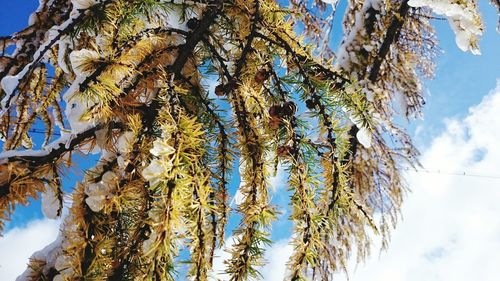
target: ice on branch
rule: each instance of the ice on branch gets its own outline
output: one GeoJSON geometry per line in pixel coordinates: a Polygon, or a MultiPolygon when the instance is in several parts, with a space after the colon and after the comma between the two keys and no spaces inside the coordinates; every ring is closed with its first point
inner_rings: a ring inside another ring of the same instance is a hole
{"type": "Polygon", "coordinates": [[[95,64],[100,58],[100,54],[96,51],[85,49],[81,49],[83,50],[73,51],[70,55],[70,59],[71,65],[76,75],[81,76],[86,76],[91,74],[95,69],[95,64]]]}
{"type": "Polygon", "coordinates": [[[58,64],[65,73],[70,73],[69,68],[66,62],[66,54],[68,50],[68,45],[67,38],[63,38],[66,40],[61,39],[58,43],[58,53],[57,57],[58,61],[58,64]]]}
{"type": "Polygon", "coordinates": [[[161,139],[158,139],[153,142],[153,147],[150,151],[153,155],[158,156],[164,156],[168,158],[172,158],[169,156],[172,155],[175,151],[175,149],[165,141],[161,139]]]}
{"type": "Polygon", "coordinates": [[[133,147],[133,143],[135,142],[136,138],[135,134],[131,131],[127,131],[120,136],[116,142],[116,147],[119,154],[117,158],[118,164],[121,167],[126,167],[128,161],[126,156],[132,151],[133,147]]]}
{"type": "Polygon", "coordinates": [[[74,272],[71,265],[70,261],[66,255],[61,255],[56,259],[54,267],[61,274],[56,275],[53,280],[54,281],[62,281],[66,280],[64,276],[71,276],[74,272]]]}
{"type": "Polygon", "coordinates": [[[415,7],[428,7],[435,13],[447,17],[448,21],[456,36],[456,43],[459,48],[464,51],[469,51],[476,55],[480,54],[478,43],[478,36],[483,35],[483,28],[480,16],[477,11],[477,7],[474,1],[432,0],[409,0],[408,5],[415,7]]]}
{"type": "Polygon", "coordinates": [[[330,4],[334,6],[337,4],[338,0],[323,0],[321,1],[327,4],[330,4]]]}
{"type": "Polygon", "coordinates": [[[104,204],[114,195],[112,194],[115,189],[115,185],[118,178],[113,172],[109,171],[102,176],[102,180],[98,183],[90,184],[85,187],[85,194],[89,195],[85,200],[90,209],[95,212],[98,212],[104,208],[104,204]]]}
{"type": "Polygon", "coordinates": [[[56,186],[46,184],[45,190],[42,194],[42,211],[45,216],[50,219],[54,219],[58,218],[61,214],[62,210],[62,204],[60,196],[62,196],[58,191],[56,186]]]}
{"type": "Polygon", "coordinates": [[[96,121],[89,118],[83,118],[85,113],[87,113],[90,107],[94,105],[95,103],[78,95],[77,96],[79,84],[84,80],[84,76],[79,76],[66,91],[63,96],[63,98],[67,105],[65,109],[64,113],[71,128],[71,132],[75,135],[95,125],[96,121]]]}
{"type": "Polygon", "coordinates": [[[361,45],[367,51],[375,48],[377,43],[373,41],[366,42],[365,36],[367,35],[364,27],[365,17],[367,16],[367,12],[371,9],[382,12],[384,5],[382,5],[380,0],[368,0],[370,1],[365,1],[360,11],[357,12],[354,17],[354,25],[348,31],[341,44],[337,53],[337,64],[342,68],[346,70],[351,71],[353,68],[352,64],[359,64],[358,56],[360,55],[359,48],[361,45]]]}
{"type": "Polygon", "coordinates": [[[21,72],[16,75],[10,76],[11,75],[6,76],[1,80],[0,84],[5,93],[5,95],[2,100],[1,103],[2,110],[0,114],[3,117],[5,113],[8,108],[9,108],[11,104],[15,103],[17,99],[17,95],[15,91],[18,86],[20,81],[24,76],[28,70],[30,64],[28,64],[28,66],[24,68],[21,72]]]}
{"type": "Polygon", "coordinates": [[[149,182],[152,187],[159,183],[161,179],[168,178],[168,173],[172,170],[173,166],[173,162],[175,157],[175,148],[168,144],[168,139],[162,138],[154,141],[153,144],[153,148],[150,150],[151,154],[157,157],[157,159],[153,159],[150,163],[142,172],[143,177],[149,182]]]}
{"type": "Polygon", "coordinates": [[[372,144],[372,133],[369,128],[366,127],[360,119],[349,113],[350,117],[349,118],[350,122],[349,122],[352,126],[356,126],[358,128],[358,132],[356,134],[356,138],[358,142],[366,148],[370,148],[372,144]]]}
{"type": "Polygon", "coordinates": [[[359,130],[356,135],[358,142],[366,148],[370,148],[372,143],[372,139],[370,130],[364,127],[359,128],[358,126],[359,130]]]}
{"type": "Polygon", "coordinates": [[[152,248],[153,250],[154,246],[154,245],[157,239],[157,234],[158,233],[154,232],[149,236],[149,238],[144,241],[142,245],[142,251],[145,253],[149,253],[152,248]]]}
{"type": "Polygon", "coordinates": [[[72,0],[73,8],[77,10],[83,9],[87,9],[95,5],[99,1],[93,0],[72,0]]]}

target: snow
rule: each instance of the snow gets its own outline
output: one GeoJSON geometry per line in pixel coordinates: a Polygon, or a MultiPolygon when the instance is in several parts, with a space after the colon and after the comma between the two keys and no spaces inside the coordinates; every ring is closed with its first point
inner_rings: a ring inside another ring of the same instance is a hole
{"type": "Polygon", "coordinates": [[[132,131],[128,131],[124,133],[118,138],[118,139],[116,143],[117,149],[119,153],[124,155],[129,153],[132,150],[134,141],[135,141],[135,135],[132,131]]]}
{"type": "MultiPolygon", "coordinates": [[[[54,264],[53,262],[53,266],[60,274],[56,275],[53,280],[56,281],[60,281],[67,280],[69,279],[64,277],[73,275],[74,271],[71,265],[71,260],[67,255],[63,254],[61,254],[56,258],[54,264]]],[[[66,243],[68,242],[64,241],[61,244],[61,245],[63,249],[66,243]]],[[[71,217],[67,217],[68,220],[71,217]]]]}
{"type": "Polygon", "coordinates": [[[12,104],[16,102],[18,95],[15,91],[20,81],[24,76],[31,66],[31,62],[20,72],[16,75],[11,76],[11,75],[6,76],[1,80],[0,84],[4,91],[5,95],[2,100],[0,104],[2,109],[0,112],[0,116],[4,116],[5,114],[12,104]]]}
{"type": "Polygon", "coordinates": [[[360,80],[360,85],[364,87],[361,88],[361,91],[365,96],[367,100],[367,101],[371,103],[375,101],[375,96],[376,98],[377,94],[381,92],[382,90],[374,84],[362,83],[367,81],[365,80],[361,81],[360,80]]]}
{"type": "Polygon", "coordinates": [[[87,76],[91,74],[93,70],[86,69],[88,70],[85,70],[85,66],[91,61],[96,61],[100,59],[100,55],[98,52],[91,50],[86,49],[82,49],[80,50],[76,50],[70,53],[70,59],[71,65],[73,70],[77,76],[87,76]]]}
{"type": "Polygon", "coordinates": [[[142,174],[143,177],[149,182],[152,187],[157,185],[163,177],[164,173],[166,169],[167,168],[171,169],[171,167],[164,167],[163,162],[158,159],[153,159],[147,167],[143,169],[142,174]]]}
{"type": "Polygon", "coordinates": [[[240,182],[240,184],[235,194],[230,203],[230,207],[237,206],[238,206],[242,203],[243,203],[246,197],[242,192],[241,190],[243,185],[243,182],[240,182]]]}
{"type": "Polygon", "coordinates": [[[63,277],[67,276],[71,276],[74,271],[72,267],[71,266],[71,262],[69,258],[68,260],[68,257],[64,255],[59,255],[61,256],[58,256],[55,262],[54,267],[56,270],[60,272],[61,273],[54,277],[53,281],[61,281],[68,280],[63,277]]]}
{"type": "Polygon", "coordinates": [[[150,150],[151,154],[158,158],[153,159],[147,167],[142,170],[142,175],[145,179],[149,181],[150,185],[153,186],[157,185],[162,179],[167,178],[169,173],[173,167],[173,162],[175,159],[175,148],[169,145],[168,141],[170,138],[170,134],[165,133],[165,129],[163,134],[162,132],[162,138],[159,138],[154,141],[152,149],[150,150]]]}
{"type": "Polygon", "coordinates": [[[120,156],[117,157],[117,163],[119,167],[123,169],[122,172],[125,173],[125,169],[122,168],[125,168],[127,166],[130,161],[126,158],[120,155],[120,156]]]}
{"type": "Polygon", "coordinates": [[[56,259],[54,267],[57,271],[61,271],[67,267],[67,263],[65,258],[64,256],[60,256],[56,259]]]}
{"type": "Polygon", "coordinates": [[[175,151],[175,149],[166,142],[160,139],[158,139],[153,142],[153,148],[150,150],[151,154],[155,155],[156,156],[168,156],[174,153],[175,151]]]}
{"type": "Polygon", "coordinates": [[[102,176],[102,180],[97,183],[93,183],[86,186],[84,191],[88,197],[84,200],[93,212],[99,212],[104,206],[105,202],[113,196],[112,194],[115,189],[114,188],[118,178],[113,172],[109,171],[102,176]]]}
{"type": "Polygon", "coordinates": [[[149,238],[145,240],[142,244],[142,249],[143,253],[147,253],[153,248],[154,244],[155,243],[157,238],[157,234],[156,232],[152,232],[149,238]]]}
{"type": "Polygon", "coordinates": [[[67,64],[66,61],[66,55],[68,47],[68,43],[64,40],[60,40],[58,43],[58,53],[57,57],[58,61],[58,65],[64,72],[68,74],[69,73],[69,69],[67,64]]]}
{"type": "MultiPolygon", "coordinates": [[[[359,130],[356,134],[356,138],[360,144],[364,146],[366,148],[370,148],[372,144],[372,133],[369,128],[363,126],[363,122],[353,114],[352,115],[351,111],[346,108],[342,108],[342,110],[349,118],[346,125],[356,126],[359,130]]],[[[373,114],[374,119],[376,119],[379,123],[380,121],[380,116],[377,114],[373,114]]]]}
{"type": "Polygon", "coordinates": [[[110,186],[116,183],[118,179],[118,178],[115,173],[111,171],[107,171],[102,177],[102,182],[103,182],[110,186]]]}
{"type": "Polygon", "coordinates": [[[98,3],[98,1],[94,0],[72,0],[73,8],[74,10],[78,10],[87,9],[98,3]]]}
{"type": "Polygon", "coordinates": [[[87,67],[89,62],[99,60],[101,56],[98,52],[86,49],[82,49],[80,50],[74,51],[69,55],[71,66],[77,76],[68,90],[64,93],[63,98],[67,105],[65,109],[65,114],[73,134],[76,134],[97,125],[98,120],[93,119],[85,120],[81,117],[96,103],[88,99],[85,99],[78,95],[80,86],[87,76],[93,72],[87,67]]]}
{"type": "Polygon", "coordinates": [[[337,4],[338,0],[320,0],[323,2],[327,4],[329,4],[333,6],[335,6],[337,4]]]}
{"type": "Polygon", "coordinates": [[[101,154],[100,161],[109,161],[115,158],[116,156],[117,155],[113,152],[109,150],[102,150],[101,154]]]}
{"type": "MultiPolygon", "coordinates": [[[[52,151],[59,148],[63,145],[68,148],[71,142],[71,140],[84,131],[93,128],[87,124],[77,128],[81,130],[75,130],[75,133],[70,133],[62,132],[61,137],[55,140],[41,149],[37,150],[30,149],[24,150],[8,150],[0,153],[0,164],[6,163],[11,157],[41,157],[46,156],[52,151]]],[[[99,146],[90,151],[86,152],[91,153],[99,150],[99,146]]],[[[85,152],[85,148],[85,147],[81,149],[85,152]]],[[[79,123],[85,123],[84,121],[79,123]]]]}
{"type": "Polygon", "coordinates": [[[348,123],[355,126],[359,129],[356,135],[356,138],[360,144],[361,144],[366,148],[370,148],[372,144],[372,133],[369,128],[363,126],[362,121],[357,118],[346,109],[343,109],[344,112],[349,115],[349,119],[348,123]]]}
{"type": "Polygon", "coordinates": [[[106,198],[106,196],[101,194],[96,194],[98,195],[93,195],[86,198],[85,201],[89,207],[93,212],[98,212],[103,209],[106,198]]]}
{"type": "Polygon", "coordinates": [[[118,154],[117,160],[119,167],[124,168],[128,163],[128,157],[124,157],[132,151],[134,142],[136,138],[134,133],[132,131],[128,131],[124,133],[117,139],[116,144],[116,146],[118,154]]]}
{"type": "MultiPolygon", "coordinates": [[[[183,5],[184,9],[180,9],[174,8],[167,11],[159,11],[159,13],[162,17],[165,25],[171,28],[177,29],[189,32],[190,30],[187,26],[187,21],[192,18],[199,18],[203,11],[202,7],[208,4],[200,3],[204,1],[201,1],[195,5],[191,5],[185,6],[185,1],[174,0],[170,0],[169,2],[177,4],[183,5]]],[[[171,37],[172,43],[182,44],[185,39],[180,36],[171,37]]]]}
{"type": "Polygon", "coordinates": [[[60,214],[61,214],[62,210],[62,202],[59,200],[57,192],[56,187],[52,186],[53,185],[46,184],[45,186],[45,190],[42,194],[42,198],[41,202],[42,206],[42,211],[45,216],[46,217],[50,219],[57,219],[60,214]]]}
{"type": "MultiPolygon", "coordinates": [[[[161,14],[164,18],[165,23],[170,27],[172,28],[179,29],[185,31],[190,31],[186,24],[187,22],[182,22],[183,16],[180,9],[172,9],[167,11],[162,11],[161,14]]],[[[185,19],[188,19],[196,16],[192,10],[186,8],[185,13],[186,11],[185,19]]]]}
{"type": "Polygon", "coordinates": [[[394,94],[393,102],[395,103],[396,107],[400,114],[407,115],[408,113],[408,107],[407,98],[404,94],[404,93],[398,91],[394,91],[393,96],[394,94]]]}
{"type": "Polygon", "coordinates": [[[372,45],[376,42],[369,42],[370,44],[363,42],[358,42],[360,38],[358,37],[365,35],[364,23],[367,11],[372,8],[380,12],[383,6],[381,4],[381,0],[369,0],[364,2],[363,6],[360,11],[356,12],[354,25],[350,29],[348,34],[344,38],[337,52],[337,58],[336,62],[338,66],[345,70],[350,71],[352,68],[352,63],[359,63],[357,56],[359,52],[360,45],[363,44],[362,47],[367,50],[375,48],[376,47],[372,45]]]}
{"type": "Polygon", "coordinates": [[[59,148],[61,144],[67,144],[70,140],[72,136],[71,134],[66,134],[53,142],[42,149],[38,150],[29,149],[20,151],[16,150],[8,150],[0,153],[0,164],[4,163],[11,157],[21,157],[30,156],[39,157],[48,155],[52,150],[59,148]]]}
{"type": "Polygon", "coordinates": [[[359,128],[358,126],[359,130],[356,135],[356,137],[359,143],[363,145],[366,148],[370,148],[372,144],[372,139],[370,130],[364,127],[359,128]]]}
{"type": "Polygon", "coordinates": [[[435,14],[446,16],[451,27],[455,33],[457,46],[463,51],[472,51],[470,52],[476,55],[480,55],[480,51],[477,45],[477,37],[483,34],[483,28],[480,21],[480,17],[475,9],[475,4],[466,2],[461,4],[453,3],[455,1],[447,0],[409,0],[408,5],[415,7],[429,7],[435,14]]]}
{"type": "Polygon", "coordinates": [[[66,107],[64,112],[66,116],[68,122],[71,128],[71,133],[75,135],[92,127],[96,125],[96,122],[91,120],[82,120],[82,115],[86,113],[90,107],[94,105],[94,103],[88,100],[83,99],[77,95],[80,84],[85,78],[79,75],[73,82],[69,89],[67,90],[63,96],[63,98],[66,103],[66,107]]]}
{"type": "Polygon", "coordinates": [[[44,0],[39,0],[39,4],[37,10],[31,14],[29,18],[28,25],[31,26],[35,24],[38,18],[38,17],[37,13],[41,11],[45,5],[45,3],[48,1],[44,0]]]}

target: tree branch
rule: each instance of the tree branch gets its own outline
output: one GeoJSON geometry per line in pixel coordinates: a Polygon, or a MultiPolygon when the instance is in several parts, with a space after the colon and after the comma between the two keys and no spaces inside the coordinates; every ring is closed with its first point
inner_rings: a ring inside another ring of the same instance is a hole
{"type": "Polygon", "coordinates": [[[405,18],[410,8],[408,4],[408,0],[404,0],[401,4],[397,14],[393,15],[392,21],[387,31],[386,35],[377,55],[374,63],[371,69],[369,76],[369,80],[372,82],[376,82],[379,74],[380,68],[383,62],[389,51],[392,44],[397,41],[398,38],[404,23],[405,18]]]}

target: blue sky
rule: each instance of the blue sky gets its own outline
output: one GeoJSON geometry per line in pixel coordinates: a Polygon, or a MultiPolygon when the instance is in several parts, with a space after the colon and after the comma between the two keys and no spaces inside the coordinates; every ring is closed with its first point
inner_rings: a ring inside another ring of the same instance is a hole
{"type": "MultiPolygon", "coordinates": [[[[500,150],[496,144],[500,138],[500,88],[497,81],[500,77],[500,35],[495,30],[498,18],[493,7],[489,5],[487,0],[480,0],[479,4],[485,21],[486,31],[480,43],[482,55],[478,56],[463,52],[457,48],[453,33],[446,21],[434,21],[443,53],[438,59],[435,79],[424,82],[427,100],[423,120],[415,120],[407,126],[422,153],[422,164],[431,171],[441,170],[441,174],[408,173],[407,180],[412,190],[403,209],[404,220],[395,232],[389,251],[378,255],[378,249],[374,248],[373,257],[350,273],[351,280],[483,280],[495,280],[500,272],[491,262],[500,263],[500,221],[492,210],[500,211],[496,203],[500,197],[500,179],[446,175],[446,173],[458,173],[500,176],[500,150]]],[[[57,233],[57,222],[46,221],[41,217],[39,203],[28,207],[18,209],[13,217],[13,222],[8,224],[5,237],[0,238],[0,280],[12,280],[23,268],[29,254],[52,241],[57,233]]],[[[30,13],[36,9],[38,0],[0,0],[0,35],[8,35],[25,27],[30,13]]],[[[266,280],[274,280],[284,270],[283,263],[291,249],[287,244],[287,231],[274,233],[280,240],[275,244],[267,257],[271,264],[262,270],[266,280]]],[[[79,161],[79,172],[71,175],[65,184],[70,187],[89,163],[79,161]]],[[[276,198],[279,202],[284,187],[282,174],[273,179],[277,186],[276,198]]]]}

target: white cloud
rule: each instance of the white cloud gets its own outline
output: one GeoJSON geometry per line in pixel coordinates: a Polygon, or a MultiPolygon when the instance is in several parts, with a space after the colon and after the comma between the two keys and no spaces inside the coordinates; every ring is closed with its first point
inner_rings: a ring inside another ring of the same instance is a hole
{"type": "Polygon", "coordinates": [[[463,119],[450,119],[446,121],[446,131],[434,139],[431,145],[423,154],[422,163],[431,173],[409,173],[407,178],[412,190],[403,206],[403,220],[394,232],[389,250],[371,258],[365,265],[360,265],[350,275],[352,281],[365,280],[426,280],[430,281],[445,280],[463,281],[474,280],[498,280],[500,255],[500,189],[500,179],[484,177],[464,176],[449,174],[484,175],[500,175],[500,114],[500,80],[497,88],[484,98],[479,105],[471,108],[467,117],[463,119]]]}
{"type": "Polygon", "coordinates": [[[55,240],[58,233],[60,222],[59,220],[50,220],[44,219],[32,221],[22,228],[14,228],[4,234],[4,236],[0,238],[0,280],[13,280],[25,270],[30,257],[34,252],[43,248],[55,240]]]}
{"type": "MultiPolygon", "coordinates": [[[[389,250],[378,255],[375,248],[374,254],[366,263],[356,266],[353,261],[349,276],[351,281],[377,280],[406,281],[420,280],[435,281],[442,280],[465,281],[474,280],[489,281],[498,280],[500,253],[500,179],[482,176],[500,176],[500,87],[500,79],[496,89],[486,96],[480,104],[470,109],[467,118],[446,120],[446,129],[442,134],[435,138],[429,147],[423,150],[421,161],[428,172],[408,172],[407,180],[412,190],[403,206],[403,220],[393,233],[389,250]]],[[[265,281],[282,280],[286,263],[292,249],[285,241],[276,243],[267,256],[271,263],[262,270],[265,281]]],[[[348,280],[344,275],[337,275],[336,280],[348,280]]]]}
{"type": "Polygon", "coordinates": [[[282,280],[286,273],[286,265],[293,251],[293,247],[288,239],[274,242],[271,247],[266,250],[265,259],[267,263],[260,271],[263,277],[263,280],[269,281],[282,280]]]}

